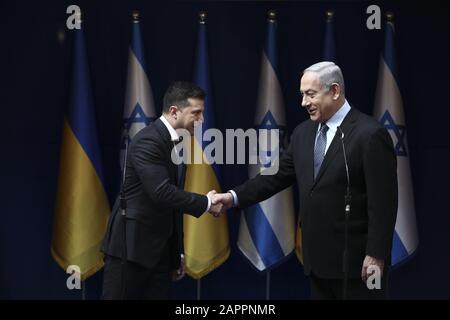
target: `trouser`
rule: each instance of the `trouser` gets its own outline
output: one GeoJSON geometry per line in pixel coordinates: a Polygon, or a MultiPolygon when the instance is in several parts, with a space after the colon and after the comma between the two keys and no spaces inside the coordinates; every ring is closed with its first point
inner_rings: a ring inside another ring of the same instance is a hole
{"type": "Polygon", "coordinates": [[[103,281],[103,299],[108,300],[129,299],[133,300],[142,299],[155,300],[170,299],[172,286],[172,271],[170,265],[170,261],[169,250],[164,250],[164,253],[157,265],[153,269],[148,269],[138,264],[128,261],[125,262],[125,269],[123,268],[122,259],[111,256],[105,256],[105,263],[103,281]]]}

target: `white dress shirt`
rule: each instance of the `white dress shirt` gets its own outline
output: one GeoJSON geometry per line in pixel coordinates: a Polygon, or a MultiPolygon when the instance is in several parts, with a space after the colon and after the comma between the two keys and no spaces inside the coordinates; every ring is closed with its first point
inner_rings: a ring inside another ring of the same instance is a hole
{"type": "MultiPolygon", "coordinates": [[[[174,142],[179,140],[179,136],[175,129],[173,128],[166,118],[165,118],[163,114],[160,118],[164,125],[165,125],[169,132],[171,137],[171,141],[174,142]]],[[[207,196],[208,202],[208,203],[207,207],[205,211],[209,211],[210,207],[211,207],[212,201],[209,196],[207,196]]],[[[176,148],[174,143],[175,150],[176,152],[176,148]]]]}
{"type": "MultiPolygon", "coordinates": [[[[351,108],[346,99],[344,103],[341,107],[340,107],[336,113],[328,120],[325,123],[328,127],[329,128],[326,135],[326,140],[325,155],[336,133],[337,129],[342,123],[346,115],[347,115],[351,108]]],[[[317,130],[316,137],[316,143],[319,131],[321,126],[319,125],[317,130]]]]}
{"type": "Polygon", "coordinates": [[[165,118],[163,114],[160,118],[161,120],[164,124],[165,125],[169,132],[171,137],[171,141],[177,141],[179,140],[179,136],[175,129],[173,128],[166,118],[165,118]]]}

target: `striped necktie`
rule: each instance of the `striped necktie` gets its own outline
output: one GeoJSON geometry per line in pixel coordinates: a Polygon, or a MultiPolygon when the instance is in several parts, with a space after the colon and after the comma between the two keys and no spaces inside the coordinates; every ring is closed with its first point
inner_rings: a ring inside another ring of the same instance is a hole
{"type": "Polygon", "coordinates": [[[319,171],[325,155],[326,145],[327,141],[327,137],[326,135],[329,128],[326,124],[322,123],[319,132],[315,145],[314,152],[314,179],[315,179],[319,171]]]}

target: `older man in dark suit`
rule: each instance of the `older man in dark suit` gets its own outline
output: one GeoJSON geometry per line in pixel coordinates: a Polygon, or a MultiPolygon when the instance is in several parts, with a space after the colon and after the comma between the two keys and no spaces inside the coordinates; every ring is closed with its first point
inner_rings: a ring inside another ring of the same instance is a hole
{"type": "Polygon", "coordinates": [[[279,171],[274,175],[259,175],[227,193],[215,195],[217,201],[222,201],[227,208],[235,205],[244,208],[264,200],[293,184],[298,182],[300,203],[300,222],[302,229],[302,244],[305,274],[310,276],[312,299],[340,299],[344,297],[351,299],[377,299],[386,297],[387,275],[397,210],[398,192],[395,154],[389,133],[374,119],[351,107],[345,97],[344,79],[340,68],[332,62],[320,62],[304,70],[299,89],[302,96],[302,107],[306,109],[310,118],[297,126],[291,137],[290,145],[280,158],[279,171]],[[365,282],[373,271],[379,270],[381,288],[370,290],[365,282]],[[346,233],[345,208],[348,203],[350,210],[346,233]],[[344,198],[348,189],[350,197],[344,198]],[[344,262],[348,267],[345,271],[344,262]],[[348,235],[347,246],[345,239],[348,235]],[[348,165],[348,179],[346,161],[348,165]]]}

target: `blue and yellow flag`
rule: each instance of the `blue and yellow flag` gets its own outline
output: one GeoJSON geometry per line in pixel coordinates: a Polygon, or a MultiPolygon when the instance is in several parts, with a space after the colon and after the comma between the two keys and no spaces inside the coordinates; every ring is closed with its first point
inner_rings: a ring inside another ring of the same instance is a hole
{"type": "Polygon", "coordinates": [[[87,60],[84,41],[83,31],[74,29],[73,33],[74,39],[73,74],[69,109],[67,114],[64,118],[59,174],[51,252],[57,263],[65,270],[70,265],[75,265],[80,268],[81,280],[84,280],[103,267],[103,256],[100,251],[101,242],[104,235],[110,210],[103,184],[99,145],[96,128],[93,103],[91,93],[87,60]]]}
{"type": "MultiPolygon", "coordinates": [[[[209,214],[203,214],[200,218],[196,218],[189,215],[184,215],[184,241],[186,265],[187,272],[193,279],[200,279],[223,263],[230,255],[227,215],[223,215],[219,218],[215,218],[209,214]]],[[[200,19],[198,30],[198,35],[197,50],[194,70],[194,82],[203,89],[204,89],[207,95],[205,101],[204,121],[202,124],[202,132],[214,127],[214,117],[212,96],[212,92],[210,84],[210,73],[207,46],[206,22],[204,17],[200,19]]],[[[220,173],[218,169],[217,165],[203,162],[200,164],[188,164],[185,183],[185,190],[201,194],[205,194],[211,190],[221,191],[219,180],[220,173]]],[[[202,154],[208,142],[202,142],[201,137],[195,137],[192,141],[192,154],[202,154]]]]}

